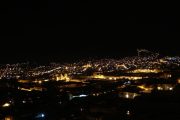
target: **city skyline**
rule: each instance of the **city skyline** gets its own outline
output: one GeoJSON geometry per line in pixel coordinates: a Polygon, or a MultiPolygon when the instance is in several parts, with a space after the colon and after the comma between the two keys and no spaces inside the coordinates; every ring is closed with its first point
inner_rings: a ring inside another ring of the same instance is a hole
{"type": "MultiPolygon", "coordinates": [[[[135,48],[131,47],[130,49],[128,48],[119,48],[119,46],[118,45],[114,45],[114,49],[113,47],[109,47],[109,45],[99,46],[96,45],[96,46],[91,47],[93,48],[86,46],[87,47],[75,48],[79,46],[77,46],[69,48],[64,47],[54,48],[43,47],[37,48],[34,47],[30,48],[29,47],[18,49],[20,48],[13,48],[15,47],[10,48],[10,51],[4,51],[5,52],[1,54],[1,57],[0,64],[8,63],[27,62],[47,63],[52,62],[71,62],[83,59],[94,59],[113,58],[117,59],[119,58],[131,56],[136,56],[137,54],[137,49],[145,49],[147,48],[141,47],[135,48]]],[[[167,48],[169,47],[161,48],[156,48],[158,47],[150,48],[148,46],[147,50],[153,51],[154,52],[158,52],[162,54],[160,55],[167,56],[180,56],[179,48],[167,48]]],[[[1,51],[3,51],[3,50],[1,47],[1,51]]]]}
{"type": "Polygon", "coordinates": [[[0,29],[0,97],[0,119],[5,120],[118,120],[149,120],[180,119],[180,56],[180,49],[179,40],[180,26],[179,7],[174,2],[172,7],[169,1],[167,6],[162,2],[159,6],[157,2],[139,3],[135,4],[129,1],[125,5],[123,0],[117,4],[113,1],[92,1],[86,0],[82,1],[52,0],[43,1],[21,0],[10,1],[2,1],[0,14],[1,18],[0,29]]]}
{"type": "Polygon", "coordinates": [[[134,119],[155,118],[161,118],[172,117],[179,118],[179,111],[178,113],[180,94],[179,96],[180,88],[180,75],[179,77],[180,60],[180,56],[165,56],[158,52],[151,51],[144,49],[138,49],[135,56],[124,57],[117,59],[105,58],[107,59],[91,59],[87,60],[81,59],[79,61],[64,63],[55,62],[47,64],[36,64],[27,62],[23,63],[7,64],[0,64],[0,92],[1,96],[0,103],[0,118],[13,120],[14,119],[22,120],[27,119],[27,120],[34,119],[62,120],[66,119],[79,120],[99,119],[103,120],[118,119],[120,118],[125,119],[134,119]]]}

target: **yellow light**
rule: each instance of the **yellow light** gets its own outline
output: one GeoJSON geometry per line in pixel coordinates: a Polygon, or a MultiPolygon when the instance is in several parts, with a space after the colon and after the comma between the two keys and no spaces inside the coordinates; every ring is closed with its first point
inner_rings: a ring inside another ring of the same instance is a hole
{"type": "Polygon", "coordinates": [[[93,67],[89,64],[87,64],[81,67],[85,68],[88,68],[93,67]]]}
{"type": "Polygon", "coordinates": [[[103,75],[93,75],[93,78],[101,79],[105,79],[106,77],[103,75]]]}
{"type": "Polygon", "coordinates": [[[28,92],[33,91],[31,89],[23,88],[18,87],[18,89],[25,91],[30,91],[28,92]]]}
{"type": "Polygon", "coordinates": [[[66,74],[63,75],[62,73],[61,75],[56,77],[56,81],[62,80],[66,80],[64,81],[68,82],[72,79],[66,74]]]}
{"type": "Polygon", "coordinates": [[[169,90],[173,90],[172,86],[171,88],[170,86],[169,90]]]}
{"type": "Polygon", "coordinates": [[[3,107],[9,107],[10,105],[10,103],[6,103],[1,106],[3,107]]]}
{"type": "Polygon", "coordinates": [[[180,77],[177,81],[180,85],[180,77]]]}
{"type": "Polygon", "coordinates": [[[129,94],[128,93],[124,96],[127,98],[129,98],[129,94]]]}
{"type": "Polygon", "coordinates": [[[163,90],[163,88],[158,86],[157,89],[159,90],[163,90]]]}
{"type": "Polygon", "coordinates": [[[148,91],[149,89],[142,85],[143,86],[137,86],[140,88],[144,90],[148,91]]]}
{"type": "Polygon", "coordinates": [[[18,80],[19,83],[29,83],[31,81],[27,80],[18,80]]]}
{"type": "Polygon", "coordinates": [[[13,120],[13,117],[11,116],[7,116],[7,118],[6,116],[4,120],[13,120]]]}
{"type": "Polygon", "coordinates": [[[161,70],[155,69],[137,69],[129,72],[132,73],[157,73],[161,72],[161,70]]]}
{"type": "Polygon", "coordinates": [[[39,84],[43,83],[41,82],[43,81],[38,81],[39,84]]]}

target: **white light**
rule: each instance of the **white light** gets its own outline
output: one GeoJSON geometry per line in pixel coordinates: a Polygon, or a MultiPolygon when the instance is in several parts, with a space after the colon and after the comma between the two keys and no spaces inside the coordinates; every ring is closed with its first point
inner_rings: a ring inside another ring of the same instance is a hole
{"type": "Polygon", "coordinates": [[[172,86],[171,88],[170,86],[169,90],[173,90],[172,86]]]}
{"type": "Polygon", "coordinates": [[[1,106],[3,107],[9,107],[11,105],[8,103],[6,103],[1,106]]]}
{"type": "Polygon", "coordinates": [[[158,90],[162,90],[164,89],[158,86],[157,88],[158,90]]]}
{"type": "Polygon", "coordinates": [[[45,117],[45,115],[43,114],[41,114],[41,117],[45,117]]]}
{"type": "Polygon", "coordinates": [[[45,114],[43,113],[41,113],[37,115],[36,118],[44,118],[45,116],[45,114]]]}
{"type": "Polygon", "coordinates": [[[88,95],[81,94],[83,95],[79,95],[79,97],[86,97],[88,95]]]}
{"type": "Polygon", "coordinates": [[[44,80],[46,82],[50,80],[44,80]]]}
{"type": "Polygon", "coordinates": [[[128,98],[129,98],[129,94],[126,94],[125,97],[128,98]]]}
{"type": "Polygon", "coordinates": [[[126,114],[129,115],[130,115],[130,111],[128,110],[126,114]]]}

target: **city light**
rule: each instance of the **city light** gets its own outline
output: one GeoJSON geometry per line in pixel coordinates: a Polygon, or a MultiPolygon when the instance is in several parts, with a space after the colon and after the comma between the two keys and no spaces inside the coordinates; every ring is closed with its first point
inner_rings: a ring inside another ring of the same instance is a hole
{"type": "Polygon", "coordinates": [[[128,109],[126,113],[128,115],[130,115],[130,111],[128,109]]]}
{"type": "Polygon", "coordinates": [[[13,117],[11,116],[7,116],[3,119],[6,120],[13,120],[13,117]]]}
{"type": "Polygon", "coordinates": [[[87,97],[87,95],[83,94],[81,95],[78,96],[80,97],[87,97]]]}
{"type": "Polygon", "coordinates": [[[45,116],[45,114],[44,113],[40,113],[35,117],[38,118],[44,118],[45,116]]]}
{"type": "Polygon", "coordinates": [[[129,72],[132,73],[158,73],[163,71],[156,69],[137,69],[129,72]]]}
{"type": "Polygon", "coordinates": [[[114,114],[131,119],[134,114],[143,113],[143,109],[146,112],[153,112],[154,108],[150,110],[152,104],[155,109],[158,104],[158,113],[161,105],[164,106],[170,101],[176,104],[179,98],[180,82],[180,57],[171,57],[165,56],[163,57],[154,55],[146,56],[141,56],[141,51],[139,51],[138,56],[133,56],[116,59],[101,59],[81,60],[69,63],[52,63],[43,65],[39,64],[34,65],[21,63],[15,64],[5,64],[0,65],[0,87],[3,91],[0,93],[1,97],[0,101],[2,110],[0,110],[0,115],[7,120],[12,120],[14,117],[4,117],[11,114],[3,114],[6,113],[12,113],[15,117],[17,119],[67,119],[91,119],[99,119],[110,118],[114,119],[114,114]],[[13,113],[14,109],[18,113],[13,113]],[[133,112],[137,110],[141,112],[133,112]],[[164,103],[161,103],[162,99],[164,103]]]}
{"type": "Polygon", "coordinates": [[[10,103],[5,103],[1,106],[4,107],[9,107],[10,105],[10,103]]]}

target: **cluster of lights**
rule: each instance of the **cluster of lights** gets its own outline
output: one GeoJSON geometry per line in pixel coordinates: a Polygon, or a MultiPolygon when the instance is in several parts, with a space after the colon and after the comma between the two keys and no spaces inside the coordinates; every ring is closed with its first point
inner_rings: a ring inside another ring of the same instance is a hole
{"type": "Polygon", "coordinates": [[[119,95],[120,97],[128,99],[133,99],[138,96],[139,96],[139,94],[131,92],[120,92],[119,95]]]}
{"type": "Polygon", "coordinates": [[[136,69],[132,71],[129,72],[132,73],[157,73],[162,72],[162,70],[154,69],[136,69]]]}
{"type": "MultiPolygon", "coordinates": [[[[152,55],[153,53],[148,51],[148,53],[152,54],[148,56],[140,56],[126,57],[122,59],[105,59],[97,60],[85,61],[81,61],[71,64],[58,64],[56,63],[44,66],[33,67],[29,67],[29,64],[21,63],[23,64],[9,64],[1,66],[0,67],[0,78],[4,78],[4,77],[9,79],[12,78],[18,78],[16,79],[25,78],[29,78],[41,76],[48,74],[50,78],[55,75],[67,74],[69,75],[83,73],[90,69],[94,71],[95,72],[102,72],[100,73],[106,72],[110,72],[122,70],[129,70],[136,69],[130,72],[135,73],[157,73],[161,72],[162,69],[168,67],[172,65],[176,65],[178,68],[180,64],[180,57],[165,57],[159,58],[158,59],[157,54],[152,55]]],[[[68,78],[64,76],[57,76],[56,80],[57,78],[58,80],[62,79],[66,79],[68,82],[68,78]]],[[[101,78],[104,76],[96,76],[101,78]]],[[[144,52],[148,50],[143,50],[144,52]]]]}
{"type": "Polygon", "coordinates": [[[90,78],[99,79],[114,80],[124,79],[133,80],[137,80],[145,78],[149,78],[148,77],[134,76],[107,76],[99,74],[95,74],[92,76],[90,76],[90,78]]]}

